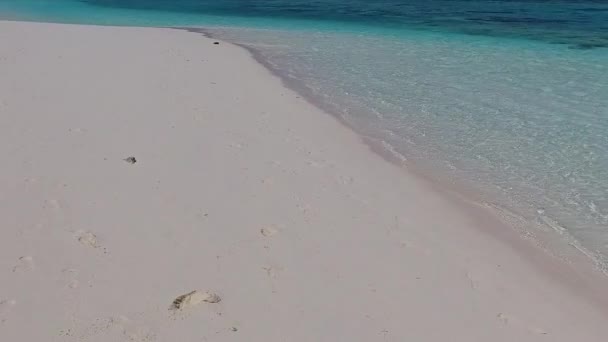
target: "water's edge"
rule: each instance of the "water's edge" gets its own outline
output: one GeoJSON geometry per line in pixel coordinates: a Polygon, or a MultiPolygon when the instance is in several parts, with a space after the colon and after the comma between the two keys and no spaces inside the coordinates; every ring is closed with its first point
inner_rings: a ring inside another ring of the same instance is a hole
{"type": "Polygon", "coordinates": [[[546,254],[564,263],[595,272],[608,276],[608,269],[596,254],[582,246],[579,242],[565,231],[557,229],[546,223],[531,222],[523,216],[495,203],[491,203],[483,199],[470,189],[463,185],[422,168],[408,160],[385,142],[367,135],[350,122],[335,108],[319,99],[313,92],[293,78],[288,77],[267,60],[261,52],[257,51],[254,47],[231,41],[216,35],[209,29],[198,27],[168,27],[174,29],[203,35],[204,37],[223,41],[240,47],[247,51],[253,59],[281,81],[284,86],[298,94],[309,103],[332,117],[359,136],[364,143],[374,152],[390,163],[395,165],[408,175],[426,184],[430,189],[455,202],[460,206],[465,205],[465,210],[470,211],[475,216],[489,214],[516,233],[519,237],[531,243],[546,254]]]}

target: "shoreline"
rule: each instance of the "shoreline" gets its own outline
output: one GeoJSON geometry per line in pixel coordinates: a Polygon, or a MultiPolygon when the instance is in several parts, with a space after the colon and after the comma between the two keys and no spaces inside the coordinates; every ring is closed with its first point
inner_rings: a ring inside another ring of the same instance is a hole
{"type": "Polygon", "coordinates": [[[402,154],[393,150],[393,146],[387,144],[379,138],[367,135],[347,120],[333,108],[315,100],[315,95],[297,83],[281,74],[276,68],[269,64],[266,60],[256,49],[246,45],[224,40],[213,36],[207,28],[198,26],[136,26],[105,24],[86,24],[66,22],[40,21],[32,20],[0,18],[0,21],[20,23],[27,23],[55,25],[88,26],[103,27],[165,29],[178,30],[199,34],[210,39],[220,40],[239,47],[247,51],[256,62],[260,64],[274,76],[278,78],[286,88],[300,95],[311,105],[317,108],[338,121],[348,129],[358,135],[371,151],[381,156],[384,160],[401,168],[410,176],[415,177],[437,192],[457,202],[461,201],[472,207],[476,207],[484,213],[494,216],[502,224],[507,226],[518,234],[520,238],[530,240],[536,247],[567,264],[572,263],[585,268],[585,272],[600,273],[608,280],[608,264],[602,261],[606,256],[590,250],[569,233],[568,229],[561,226],[556,227],[546,222],[539,223],[532,220],[552,219],[545,217],[530,217],[509,207],[499,204],[480,195],[478,189],[473,189],[471,181],[460,179],[455,181],[449,177],[434,171],[430,165],[419,167],[415,164],[425,161],[417,160],[413,163],[405,161],[402,154]]]}
{"type": "MultiPolygon", "coordinates": [[[[247,51],[255,61],[264,67],[288,89],[301,96],[311,105],[333,118],[349,130],[354,132],[369,149],[373,153],[378,155],[387,162],[396,166],[408,177],[413,177],[423,183],[430,189],[447,198],[481,221],[485,221],[490,217],[502,226],[497,230],[493,224],[490,231],[482,231],[491,235],[496,236],[516,244],[523,242],[525,244],[531,243],[533,249],[539,249],[543,253],[575,269],[577,273],[582,272],[583,276],[593,278],[599,274],[601,281],[608,281],[606,266],[599,261],[597,255],[584,247],[566,232],[558,232],[547,223],[543,223],[542,227],[551,231],[543,230],[529,218],[493,203],[485,200],[472,189],[460,183],[438,174],[432,170],[417,168],[416,163],[406,162],[398,152],[391,151],[392,146],[387,146],[375,137],[367,136],[330,106],[325,105],[316,99],[315,95],[296,82],[285,76],[267,61],[255,48],[242,44],[226,41],[247,51]],[[516,236],[511,238],[502,230],[506,228],[513,232],[516,236]],[[518,243],[517,238],[523,240],[518,243]],[[518,226],[515,221],[520,221],[518,226]]],[[[205,28],[191,27],[170,27],[170,28],[202,35],[207,38],[223,41],[220,37],[216,37],[205,28]]],[[[557,279],[561,279],[557,270],[554,275],[557,279]]],[[[525,248],[521,250],[525,254],[530,252],[525,248]]],[[[601,292],[602,286],[595,290],[601,292]]],[[[608,298],[606,302],[608,309],[608,298]]]]}
{"type": "MultiPolygon", "coordinates": [[[[534,203],[525,199],[524,192],[507,192],[502,188],[498,190],[487,188],[497,184],[498,177],[494,177],[492,182],[486,179],[482,186],[469,175],[463,175],[462,169],[453,168],[461,173],[450,172],[449,168],[442,164],[443,158],[421,158],[411,153],[414,149],[400,154],[400,144],[394,144],[378,130],[368,128],[362,119],[341,111],[339,105],[329,103],[309,89],[305,83],[289,74],[285,75],[281,70],[270,61],[265,60],[263,50],[245,40],[240,44],[238,35],[231,37],[229,33],[227,41],[247,49],[258,62],[263,65],[282,81],[286,87],[302,95],[309,103],[334,117],[348,128],[356,132],[373,151],[392,163],[408,169],[407,171],[437,190],[471,203],[475,206],[491,211],[507,225],[513,228],[526,239],[534,239],[536,244],[547,252],[569,263],[576,263],[586,268],[591,265],[592,271],[597,271],[608,277],[608,260],[602,244],[594,244],[591,238],[585,239],[583,233],[603,228],[599,223],[582,229],[587,222],[582,219],[584,212],[579,212],[578,216],[571,212],[561,218],[557,216],[556,208],[546,210],[549,214],[545,213],[545,206],[551,203],[534,203]],[[572,223],[573,218],[579,218],[581,226],[572,223]]],[[[186,27],[180,29],[205,34],[214,34],[218,39],[226,35],[218,32],[213,28],[200,28],[186,27]]],[[[537,193],[533,198],[542,198],[537,193]]]]}
{"type": "Polygon", "coordinates": [[[279,340],[287,336],[298,339],[372,338],[383,328],[398,338],[428,336],[433,318],[445,329],[428,339],[497,337],[535,341],[547,334],[553,341],[577,337],[600,342],[608,301],[603,292],[605,280],[557,260],[504,226],[493,213],[415,178],[409,171],[386,162],[381,154],[340,120],[288,87],[248,50],[228,43],[212,45],[212,40],[166,28],[126,28],[0,21],[8,42],[0,70],[8,75],[0,87],[7,95],[0,109],[8,114],[2,152],[18,161],[0,176],[3,191],[17,204],[4,203],[3,217],[12,217],[4,234],[5,248],[0,276],[7,279],[7,293],[0,293],[1,315],[0,335],[16,333],[27,323],[26,314],[43,304],[42,300],[27,299],[27,292],[53,296],[54,305],[38,312],[41,318],[62,313],[43,325],[57,324],[70,308],[75,335],[85,336],[92,317],[127,314],[91,337],[99,340],[132,331],[132,325],[155,330],[154,336],[191,338],[202,318],[214,329],[235,325],[251,339],[279,340]],[[205,281],[215,283],[226,304],[216,309],[194,311],[183,317],[182,329],[166,322],[163,310],[155,307],[205,281]],[[53,272],[67,264],[87,275],[92,288],[74,287],[77,293],[66,294],[55,282],[53,272]],[[126,146],[137,152],[138,162],[132,170],[123,163],[114,165],[126,146]],[[111,253],[108,258],[72,247],[74,241],[111,253]],[[38,127],[42,118],[31,111],[53,111],[47,127],[38,127]],[[299,316],[282,317],[277,314],[292,306],[301,308],[299,316]],[[79,84],[89,81],[108,93],[91,93],[79,84]],[[64,74],[66,89],[55,89],[53,79],[64,74]],[[10,212],[36,212],[37,223],[27,216],[11,216],[10,212]],[[45,140],[56,148],[46,151],[62,163],[45,156],[45,140]],[[97,241],[79,231],[85,227],[96,234],[97,241]],[[242,84],[230,80],[238,66],[242,84]],[[280,335],[272,335],[273,322],[280,322],[280,335]],[[87,48],[62,41],[64,34],[87,48]],[[19,246],[26,246],[34,256],[20,254],[19,246]],[[568,319],[577,320],[577,329],[566,326],[568,319]],[[65,229],[77,239],[59,237],[65,229]],[[29,207],[43,200],[45,210],[29,207]],[[374,319],[356,316],[363,309],[374,319]],[[218,262],[225,259],[231,267],[223,269],[218,262]],[[410,330],[398,328],[406,319],[410,330]],[[7,303],[16,307],[6,315],[7,303]],[[111,155],[107,164],[100,152],[111,155]],[[137,192],[120,195],[125,188],[137,192]],[[30,45],[32,38],[44,46],[30,45]],[[14,269],[26,275],[18,278],[14,269]]]}

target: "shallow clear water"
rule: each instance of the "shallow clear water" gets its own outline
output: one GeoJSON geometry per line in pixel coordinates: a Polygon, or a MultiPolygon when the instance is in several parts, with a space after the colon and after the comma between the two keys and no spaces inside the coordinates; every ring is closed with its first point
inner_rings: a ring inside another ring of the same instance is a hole
{"type": "Polygon", "coordinates": [[[383,143],[393,152],[423,170],[433,170],[433,177],[455,181],[475,191],[480,199],[519,215],[534,223],[542,223],[579,242],[601,260],[608,261],[608,130],[608,1],[543,1],[367,0],[319,0],[315,1],[285,0],[87,0],[0,0],[0,16],[19,19],[123,25],[206,26],[211,34],[247,46],[291,84],[349,123],[361,133],[383,143]]]}

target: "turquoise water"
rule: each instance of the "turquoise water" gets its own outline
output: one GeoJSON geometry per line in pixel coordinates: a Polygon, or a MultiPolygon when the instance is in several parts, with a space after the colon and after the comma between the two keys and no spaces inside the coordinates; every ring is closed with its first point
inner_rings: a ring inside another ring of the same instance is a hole
{"type": "Polygon", "coordinates": [[[554,230],[571,243],[583,246],[600,265],[608,263],[608,64],[608,1],[517,1],[393,0],[369,1],[231,0],[219,1],[197,0],[0,0],[0,17],[29,20],[124,25],[179,26],[203,26],[207,33],[245,46],[290,85],[401,159],[439,181],[457,184],[475,194],[476,199],[496,207],[535,226],[554,230]]]}

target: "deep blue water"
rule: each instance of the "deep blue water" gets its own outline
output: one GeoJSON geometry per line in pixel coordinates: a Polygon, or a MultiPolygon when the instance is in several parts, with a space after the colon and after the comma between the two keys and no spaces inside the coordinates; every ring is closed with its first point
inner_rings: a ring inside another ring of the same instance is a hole
{"type": "Polygon", "coordinates": [[[608,261],[608,0],[495,0],[343,0],[0,0],[0,18],[94,24],[158,26],[204,26],[207,33],[242,45],[250,49],[291,85],[345,121],[361,134],[382,145],[391,153],[442,182],[456,183],[476,194],[476,200],[498,209],[524,230],[554,231],[570,244],[583,249],[603,268],[608,261]]]}
{"type": "Polygon", "coordinates": [[[83,0],[91,5],[135,9],[170,11],[181,13],[200,13],[224,16],[253,16],[265,18],[289,18],[332,21],[384,26],[397,28],[402,26],[455,31],[470,34],[518,37],[543,40],[549,42],[567,44],[577,48],[608,47],[608,6],[606,1],[592,0],[581,1],[563,0],[499,0],[495,1],[465,0],[321,0],[314,1],[300,0],[267,0],[263,1],[231,0],[218,1],[210,0],[83,0]]]}
{"type": "Polygon", "coordinates": [[[0,0],[8,7],[27,9],[31,11],[49,11],[41,14],[61,20],[62,13],[53,13],[52,7],[65,8],[80,4],[109,9],[118,9],[150,11],[179,14],[240,18],[295,19],[319,21],[348,22],[368,25],[398,28],[402,27],[451,31],[469,34],[526,38],[567,45],[576,48],[608,47],[608,2],[604,0],[393,0],[223,0],[38,0],[0,0]]]}

